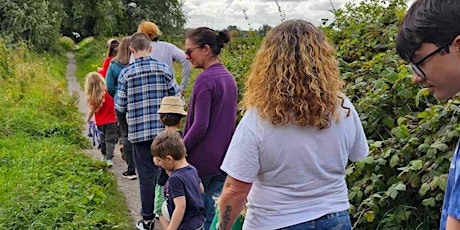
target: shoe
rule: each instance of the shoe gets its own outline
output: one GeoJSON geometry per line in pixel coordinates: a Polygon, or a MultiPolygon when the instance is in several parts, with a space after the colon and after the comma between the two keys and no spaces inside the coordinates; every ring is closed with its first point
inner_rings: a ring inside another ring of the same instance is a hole
{"type": "Polygon", "coordinates": [[[102,161],[106,161],[106,156],[104,155],[102,156],[101,156],[100,160],[102,161]]]}
{"type": "Polygon", "coordinates": [[[146,220],[141,220],[136,224],[136,228],[139,230],[154,230],[154,224],[153,220],[144,221],[146,220]]]}
{"type": "Polygon", "coordinates": [[[107,160],[106,162],[109,168],[113,166],[113,164],[112,160],[107,160]]]}
{"type": "Polygon", "coordinates": [[[137,176],[135,172],[131,172],[127,171],[122,173],[122,177],[130,180],[134,180],[137,179],[137,176]]]}

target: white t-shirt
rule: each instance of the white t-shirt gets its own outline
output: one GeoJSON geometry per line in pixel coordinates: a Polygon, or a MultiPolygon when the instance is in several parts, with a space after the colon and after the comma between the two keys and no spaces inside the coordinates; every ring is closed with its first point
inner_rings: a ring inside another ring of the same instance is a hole
{"type": "Polygon", "coordinates": [[[293,225],[316,219],[327,214],[349,209],[348,191],[345,179],[345,170],[348,160],[357,161],[367,156],[369,150],[367,142],[358,114],[347,97],[343,105],[351,109],[350,117],[346,117],[348,110],[341,108],[341,119],[339,124],[332,120],[330,128],[321,130],[302,127],[292,124],[280,126],[273,126],[270,122],[260,118],[256,109],[248,110],[237,127],[222,165],[221,169],[234,178],[241,181],[253,184],[248,196],[247,213],[243,229],[275,229],[293,225]]]}

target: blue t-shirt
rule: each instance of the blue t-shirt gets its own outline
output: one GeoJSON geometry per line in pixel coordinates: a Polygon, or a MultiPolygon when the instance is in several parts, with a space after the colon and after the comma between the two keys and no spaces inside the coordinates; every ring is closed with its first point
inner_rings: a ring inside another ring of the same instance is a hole
{"type": "Polygon", "coordinates": [[[460,138],[458,144],[457,142],[456,150],[453,156],[449,171],[448,179],[446,188],[442,210],[441,221],[440,226],[440,230],[445,230],[446,228],[447,217],[450,216],[456,219],[460,219],[460,155],[459,151],[460,145],[460,138]]]}
{"type": "Polygon", "coordinates": [[[175,207],[173,200],[175,197],[185,196],[186,202],[186,207],[183,219],[178,229],[185,230],[192,230],[200,228],[203,224],[204,218],[204,204],[203,204],[200,192],[200,185],[201,181],[199,177],[196,169],[191,164],[186,167],[182,168],[172,171],[170,176],[168,180],[167,193],[167,198],[168,210],[171,217],[175,207]]]}

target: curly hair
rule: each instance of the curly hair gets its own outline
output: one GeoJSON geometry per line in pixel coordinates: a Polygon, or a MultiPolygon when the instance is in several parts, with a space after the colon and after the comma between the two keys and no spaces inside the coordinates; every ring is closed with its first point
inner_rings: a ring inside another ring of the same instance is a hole
{"type": "Polygon", "coordinates": [[[282,23],[271,30],[264,39],[251,67],[251,72],[245,84],[245,93],[241,104],[243,109],[256,108],[259,112],[261,118],[269,121],[274,125],[284,125],[291,122],[302,127],[313,127],[319,129],[329,128],[332,120],[340,122],[338,107],[343,106],[344,98],[342,92],[344,84],[339,77],[338,61],[336,60],[335,51],[326,39],[322,31],[310,23],[302,20],[290,20],[282,23]]]}
{"type": "Polygon", "coordinates": [[[91,107],[92,111],[97,112],[102,106],[105,100],[105,96],[106,88],[105,81],[101,75],[99,73],[95,72],[91,72],[86,75],[85,86],[85,90],[86,100],[89,106],[91,107]]]}

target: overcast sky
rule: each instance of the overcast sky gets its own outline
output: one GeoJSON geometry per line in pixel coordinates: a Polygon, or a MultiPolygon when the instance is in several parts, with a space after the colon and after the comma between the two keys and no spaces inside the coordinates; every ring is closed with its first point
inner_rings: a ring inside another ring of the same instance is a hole
{"type": "MultiPolygon", "coordinates": [[[[264,24],[275,26],[281,22],[281,16],[277,6],[275,0],[184,0],[184,5],[183,9],[187,17],[187,22],[185,26],[189,28],[204,26],[219,30],[226,28],[230,25],[236,25],[239,29],[247,30],[250,28],[248,22],[252,29],[256,30],[264,24]],[[245,19],[245,14],[242,10],[246,11],[248,20],[245,19]]],[[[330,11],[333,7],[337,9],[343,7],[346,2],[357,2],[360,0],[277,0],[282,12],[285,13],[285,19],[304,19],[316,25],[320,25],[323,18],[333,19],[333,15],[330,11]]]]}

